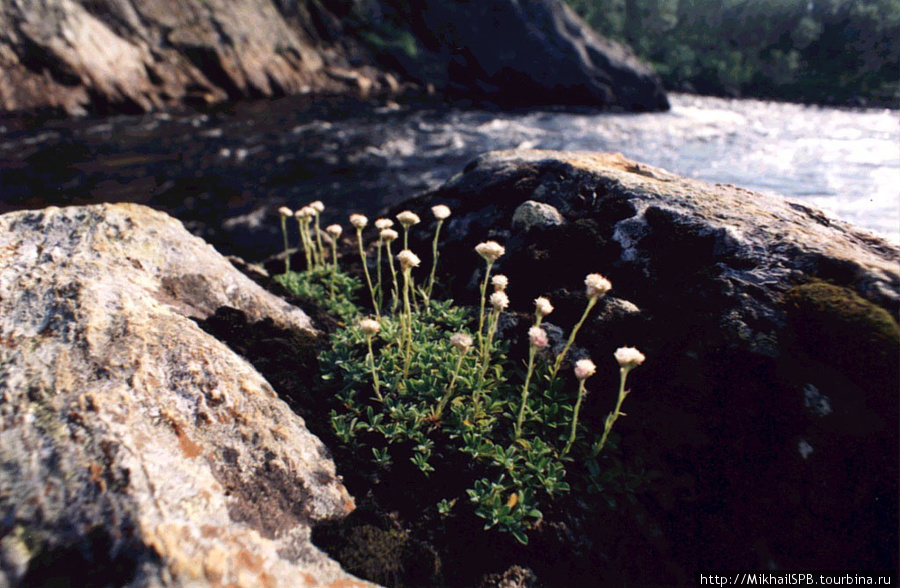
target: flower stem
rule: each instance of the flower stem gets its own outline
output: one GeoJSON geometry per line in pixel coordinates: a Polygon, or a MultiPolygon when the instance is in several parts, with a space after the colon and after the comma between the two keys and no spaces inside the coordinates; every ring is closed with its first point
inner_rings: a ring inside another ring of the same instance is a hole
{"type": "Polygon", "coordinates": [[[387,243],[387,255],[392,276],[393,283],[392,298],[392,311],[396,311],[399,297],[399,288],[396,269],[395,268],[393,258],[391,251],[391,244],[389,240],[387,243]]]}
{"type": "Polygon", "coordinates": [[[384,399],[380,392],[380,386],[376,368],[375,369],[374,356],[372,346],[372,337],[367,335],[368,352],[367,361],[369,364],[372,372],[373,378],[374,389],[377,399],[383,403],[384,399]]]}
{"type": "Polygon", "coordinates": [[[373,307],[377,318],[380,319],[380,313],[379,308],[376,302],[374,290],[368,269],[366,255],[363,247],[362,230],[361,228],[357,228],[358,246],[364,272],[371,297],[373,307]]]}
{"type": "Polygon", "coordinates": [[[434,413],[434,419],[439,421],[443,410],[452,396],[454,389],[463,361],[468,350],[460,352],[460,353],[449,385],[444,395],[441,399],[434,413]]]}
{"type": "Polygon", "coordinates": [[[555,378],[561,366],[564,359],[574,342],[576,335],[585,321],[589,313],[599,298],[595,296],[589,298],[586,308],[581,318],[573,329],[562,352],[558,355],[556,359],[550,375],[550,381],[552,382],[555,378]]]}
{"type": "Polygon", "coordinates": [[[285,274],[289,273],[290,269],[289,237],[288,236],[286,218],[285,216],[281,216],[281,228],[283,235],[285,251],[285,274]]]}
{"type": "Polygon", "coordinates": [[[405,324],[406,347],[404,363],[404,378],[408,378],[408,371],[411,358],[412,328],[411,305],[410,307],[409,293],[411,278],[411,268],[404,268],[402,273],[404,281],[403,292],[405,324]]]}
{"type": "Polygon", "coordinates": [[[614,410],[606,417],[605,421],[604,432],[597,448],[593,453],[597,454],[602,450],[606,443],[609,434],[618,417],[624,414],[620,410],[624,400],[628,393],[625,389],[626,379],[630,370],[626,368],[620,368],[620,383],[617,402],[614,410]]]}
{"type": "Polygon", "coordinates": [[[515,431],[515,439],[520,439],[524,417],[529,391],[530,382],[534,366],[534,360],[537,349],[535,345],[530,345],[529,350],[529,356],[526,377],[522,392],[521,405],[518,415],[515,431]]]}
{"type": "Polygon", "coordinates": [[[320,228],[320,216],[317,210],[315,216],[315,232],[317,247],[317,258],[318,256],[317,265],[320,267],[325,267],[325,256],[324,249],[322,244],[320,228]]]}
{"type": "Polygon", "coordinates": [[[486,271],[484,280],[481,286],[481,291],[478,332],[479,348],[483,354],[484,344],[484,339],[482,331],[484,324],[484,311],[486,300],[486,295],[487,285],[490,278],[490,274],[493,263],[492,261],[487,261],[486,271]]]}
{"type": "Polygon", "coordinates": [[[425,303],[427,307],[433,291],[435,275],[439,254],[438,247],[439,235],[443,220],[439,220],[438,219],[433,241],[433,262],[428,283],[426,288],[425,303]]]}
{"type": "Polygon", "coordinates": [[[576,435],[577,425],[579,414],[581,404],[585,395],[585,380],[580,380],[577,400],[574,409],[570,435],[567,443],[560,455],[561,458],[566,455],[575,441],[576,435]]]}
{"type": "Polygon", "coordinates": [[[379,239],[377,251],[377,281],[376,285],[377,299],[377,308],[379,312],[383,304],[383,295],[382,272],[382,255],[383,241],[379,239]]]}
{"type": "Polygon", "coordinates": [[[313,270],[313,264],[311,256],[308,233],[309,228],[308,221],[305,219],[298,217],[297,219],[299,231],[301,236],[301,242],[304,252],[307,270],[313,270]]]}
{"type": "Polygon", "coordinates": [[[333,301],[335,297],[335,293],[334,293],[336,277],[338,272],[337,253],[337,238],[333,238],[332,243],[332,251],[333,269],[330,282],[330,299],[333,301]]]}

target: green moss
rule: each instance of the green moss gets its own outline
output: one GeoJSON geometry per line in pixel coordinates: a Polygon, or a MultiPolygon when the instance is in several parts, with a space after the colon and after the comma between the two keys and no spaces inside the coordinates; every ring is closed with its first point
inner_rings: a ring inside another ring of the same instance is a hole
{"type": "Polygon", "coordinates": [[[824,363],[835,366],[857,382],[890,381],[896,378],[898,359],[900,352],[900,326],[888,311],[863,298],[850,288],[815,280],[791,289],[786,296],[788,320],[806,351],[824,363]]]}
{"type": "Polygon", "coordinates": [[[363,525],[351,529],[346,537],[347,544],[340,552],[338,559],[349,572],[383,585],[394,586],[398,585],[403,572],[404,564],[403,559],[408,540],[407,534],[397,529],[384,530],[372,525],[363,525]]]}

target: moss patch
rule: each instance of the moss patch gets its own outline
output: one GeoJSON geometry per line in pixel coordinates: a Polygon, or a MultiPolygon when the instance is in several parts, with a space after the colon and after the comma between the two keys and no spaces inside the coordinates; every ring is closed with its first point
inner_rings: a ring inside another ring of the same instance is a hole
{"type": "Polygon", "coordinates": [[[785,295],[788,320],[805,351],[822,362],[836,367],[865,388],[883,385],[895,389],[900,351],[900,327],[895,319],[888,311],[865,299],[849,288],[815,280],[793,288],[785,295]]]}

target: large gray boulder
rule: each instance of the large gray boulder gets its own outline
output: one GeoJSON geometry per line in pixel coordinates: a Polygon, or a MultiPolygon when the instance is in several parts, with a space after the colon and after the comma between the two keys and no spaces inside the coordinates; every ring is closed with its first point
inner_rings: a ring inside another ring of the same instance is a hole
{"type": "Polygon", "coordinates": [[[380,9],[386,20],[401,23],[404,29],[388,46],[391,56],[413,77],[447,92],[512,106],[569,105],[629,111],[654,111],[667,109],[669,105],[658,76],[628,48],[597,34],[561,0],[432,0],[428,1],[382,0],[380,9]]]}
{"type": "Polygon", "coordinates": [[[254,284],[206,244],[164,214],[137,205],[104,205],[12,213],[0,216],[0,586],[364,586],[309,542],[314,523],[343,516],[355,508],[324,447],[248,362],[197,325],[223,306],[242,312],[251,322],[262,321],[312,338],[309,317],[254,284]]]}
{"type": "MultiPolygon", "coordinates": [[[[473,304],[484,263],[472,248],[488,238],[507,246],[495,269],[509,277],[510,310],[528,319],[536,296],[548,295],[557,309],[545,320],[569,330],[584,309],[583,279],[595,271],[609,276],[614,287],[576,340],[599,366],[583,412],[586,422],[600,428],[613,405],[617,371],[611,354],[618,346],[634,345],[647,355],[646,363],[630,375],[631,393],[615,430],[622,435],[617,459],[638,476],[621,481],[635,488],[634,502],[622,501],[607,519],[558,521],[532,537],[533,553],[552,554],[526,562],[539,576],[572,577],[572,585],[589,585],[602,559],[610,584],[657,585],[690,583],[697,569],[898,569],[898,438],[900,370],[900,248],[809,206],[727,185],[711,185],[630,161],[620,155],[541,151],[504,151],[482,155],[442,187],[402,205],[429,219],[429,206],[446,203],[454,212],[443,228],[439,274],[449,296],[473,304]],[[515,223],[516,211],[528,200],[554,207],[566,222],[545,226],[515,223]]],[[[433,221],[416,231],[411,246],[429,268],[433,221]]]]}

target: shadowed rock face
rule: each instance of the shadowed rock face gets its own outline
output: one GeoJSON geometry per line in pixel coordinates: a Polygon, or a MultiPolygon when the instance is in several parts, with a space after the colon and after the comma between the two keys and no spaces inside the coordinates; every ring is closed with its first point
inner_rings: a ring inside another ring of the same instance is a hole
{"type": "Polygon", "coordinates": [[[628,111],[668,110],[669,105],[659,79],[650,67],[639,60],[629,48],[598,35],[560,0],[481,0],[475,1],[441,0],[428,2],[384,0],[384,4],[400,14],[417,40],[415,57],[396,50],[392,55],[410,75],[419,80],[432,83],[444,91],[515,106],[541,104],[556,104],[597,107],[628,111]]]}
{"type": "MultiPolygon", "coordinates": [[[[547,294],[557,309],[545,320],[569,330],[584,308],[583,280],[587,273],[599,272],[609,277],[614,287],[577,339],[599,366],[583,415],[598,428],[612,407],[616,371],[611,352],[621,345],[637,346],[648,361],[632,373],[625,417],[616,424],[625,458],[661,475],[646,487],[633,507],[621,506],[632,520],[625,526],[573,520],[568,531],[594,545],[636,585],[689,582],[695,570],[706,568],[788,569],[825,567],[896,569],[898,553],[898,386],[900,337],[896,319],[900,297],[900,248],[810,207],[726,185],[709,185],[630,161],[619,155],[539,151],[506,151],[483,155],[447,184],[404,205],[430,220],[429,206],[446,203],[454,213],[443,225],[439,273],[450,296],[474,304],[484,264],[472,248],[490,238],[507,247],[495,269],[508,276],[512,311],[533,312],[533,298],[547,294]],[[516,211],[527,200],[556,208],[565,222],[529,225],[514,222],[516,211]]],[[[583,559],[599,552],[568,553],[549,532],[532,539],[559,562],[526,562],[537,572],[558,573],[568,566],[587,581],[593,572],[583,559]]],[[[423,258],[421,266],[429,269],[433,220],[418,227],[410,247],[423,258]]]]}
{"type": "Polygon", "coordinates": [[[328,452],[250,364],[197,325],[223,307],[299,335],[314,337],[307,315],[265,292],[167,215],[136,205],[101,205],[0,215],[0,586],[48,585],[58,580],[81,586],[151,586],[228,585],[243,586],[366,585],[345,573],[308,541],[313,523],[349,514],[354,503],[337,477],[328,452]]]}

